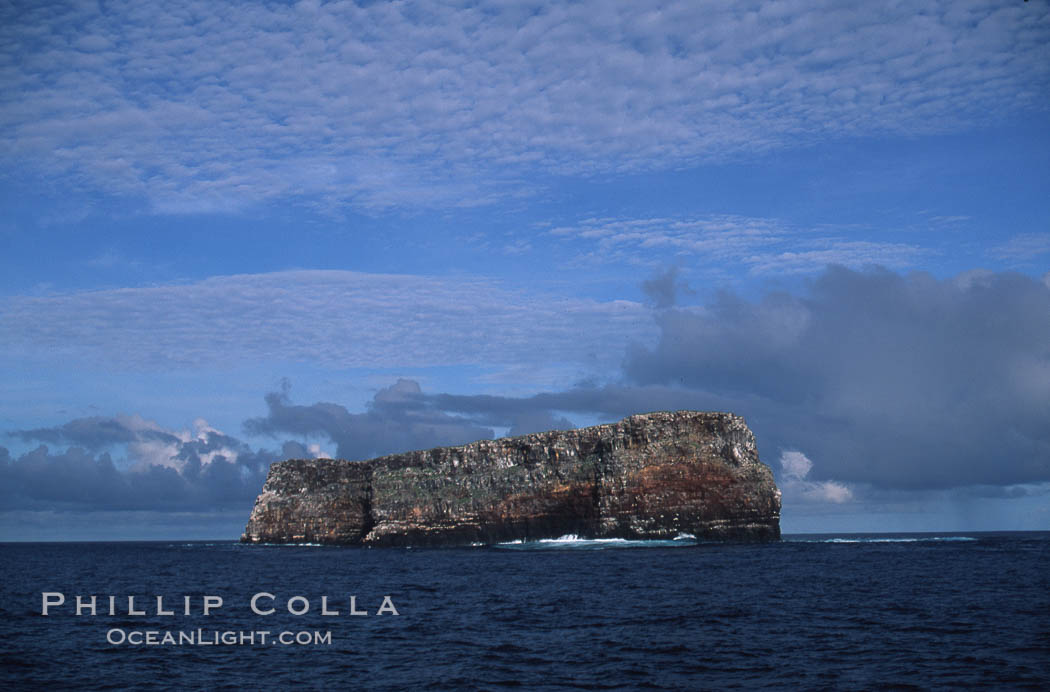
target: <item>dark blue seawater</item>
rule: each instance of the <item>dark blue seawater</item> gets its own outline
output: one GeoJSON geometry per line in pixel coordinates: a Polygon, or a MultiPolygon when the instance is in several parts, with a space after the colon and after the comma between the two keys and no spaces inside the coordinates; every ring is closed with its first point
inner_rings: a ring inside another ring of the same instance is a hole
{"type": "Polygon", "coordinates": [[[658,544],[561,542],[464,549],[374,549],[193,543],[0,544],[0,689],[87,688],[231,689],[252,688],[479,689],[708,689],[776,687],[793,689],[968,688],[1050,689],[1050,533],[874,536],[795,536],[771,545],[693,545],[687,540],[658,544]],[[322,633],[320,643],[284,645],[270,641],[228,645],[109,644],[106,638],[191,633],[200,629],[206,639],[232,633],[322,633]],[[254,593],[274,593],[277,614],[254,615],[247,604],[254,593]],[[74,614],[74,596],[98,595],[97,616],[74,614]],[[67,603],[41,616],[42,592],[64,593],[67,603]],[[284,605],[295,595],[310,600],[310,613],[291,616],[284,605]],[[207,617],[200,613],[203,595],[221,596],[225,604],[207,617]],[[400,615],[375,613],[386,595],[400,615]],[[350,594],[369,616],[347,615],[350,594]],[[148,615],[126,614],[129,594],[148,615]],[[177,615],[155,615],[156,595],[177,615]],[[340,616],[320,615],[322,595],[340,616]],[[118,615],[108,616],[108,595],[117,596],[118,615]],[[182,615],[183,596],[191,596],[192,615],[182,615]]]}

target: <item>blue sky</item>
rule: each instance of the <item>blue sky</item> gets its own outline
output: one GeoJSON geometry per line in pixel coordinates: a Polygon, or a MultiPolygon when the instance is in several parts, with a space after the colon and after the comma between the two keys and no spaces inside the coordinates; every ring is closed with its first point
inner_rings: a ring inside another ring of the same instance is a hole
{"type": "Polygon", "coordinates": [[[746,416],[784,491],[784,531],[1050,530],[1050,10],[1037,0],[900,4],[631,2],[9,3],[0,8],[0,201],[0,539],[236,537],[271,461],[293,455],[369,456],[484,437],[614,420],[632,413],[669,408],[729,409],[746,416]]]}

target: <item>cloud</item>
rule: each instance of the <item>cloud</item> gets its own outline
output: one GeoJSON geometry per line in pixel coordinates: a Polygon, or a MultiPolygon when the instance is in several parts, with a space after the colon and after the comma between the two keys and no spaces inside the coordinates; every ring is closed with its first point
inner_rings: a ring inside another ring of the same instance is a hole
{"type": "MultiPolygon", "coordinates": [[[[928,252],[917,245],[860,240],[850,236],[851,229],[820,228],[808,229],[794,227],[779,220],[731,215],[712,215],[698,218],[589,218],[572,225],[560,226],[547,231],[549,235],[577,250],[576,264],[620,263],[656,266],[670,262],[683,263],[708,275],[725,276],[741,272],[753,275],[789,275],[817,273],[830,264],[858,267],[877,265],[899,269],[913,267],[928,252]]],[[[653,290],[668,290],[664,284],[648,284],[642,285],[648,294],[653,290]]]]}
{"type": "Polygon", "coordinates": [[[1044,255],[1050,254],[1050,233],[1028,233],[1014,236],[1006,243],[995,247],[990,250],[990,254],[996,258],[1021,262],[1033,260],[1044,255]]]}
{"type": "Polygon", "coordinates": [[[795,501],[823,502],[841,504],[853,499],[853,491],[844,484],[833,481],[812,482],[805,479],[814,464],[803,453],[796,451],[786,451],[781,453],[779,461],[782,471],[780,487],[787,503],[795,501]]]}
{"type": "Polygon", "coordinates": [[[114,418],[97,417],[74,420],[57,427],[18,431],[12,434],[24,440],[41,440],[71,446],[54,452],[44,444],[14,459],[7,449],[0,447],[0,511],[26,510],[33,511],[180,511],[240,508],[246,511],[261,487],[270,463],[281,458],[323,456],[320,447],[310,449],[295,440],[284,443],[280,452],[251,449],[248,445],[208,425],[204,420],[195,421],[194,430],[166,430],[153,422],[134,416],[114,418]],[[124,453],[124,458],[114,461],[112,453],[124,453]]]}
{"type": "Polygon", "coordinates": [[[454,445],[493,437],[493,430],[482,426],[469,419],[450,415],[427,405],[417,382],[400,378],[395,384],[378,391],[365,413],[351,413],[343,406],[332,403],[317,403],[307,406],[291,404],[288,386],[280,392],[266,394],[268,413],[265,417],[248,419],[243,426],[252,435],[323,435],[337,445],[336,454],[340,458],[363,460],[383,455],[423,448],[454,445]]]}
{"type": "Polygon", "coordinates": [[[807,475],[812,468],[812,463],[805,455],[800,452],[794,451],[786,451],[781,454],[780,462],[784,475],[790,478],[803,479],[807,475]]]}
{"type": "Polygon", "coordinates": [[[619,383],[600,386],[585,382],[564,391],[545,392],[526,397],[513,397],[486,395],[462,395],[442,393],[424,395],[428,404],[438,410],[462,414],[484,425],[506,427],[513,425],[515,420],[546,415],[554,417],[558,412],[589,415],[596,415],[605,420],[614,420],[636,413],[663,410],[709,408],[720,409],[714,402],[718,399],[706,392],[659,385],[653,386],[636,386],[619,383]]]}
{"type": "Polygon", "coordinates": [[[676,267],[672,266],[662,273],[642,282],[642,289],[655,308],[660,309],[671,307],[677,302],[680,293],[692,293],[686,283],[678,279],[680,270],[676,267]]]}
{"type": "Polygon", "coordinates": [[[156,211],[233,210],[262,201],[294,199],[326,208],[475,205],[520,192],[534,174],[587,175],[670,169],[832,138],[958,131],[1045,109],[1050,60],[1050,26],[1035,6],[960,0],[930,3],[922,13],[905,6],[808,2],[772,5],[746,2],[711,7],[684,0],[656,3],[592,1],[566,4],[435,2],[407,3],[183,4],[178,11],[156,2],[16,4],[0,11],[0,39],[7,48],[0,60],[0,152],[8,169],[59,185],[140,200],[156,211]]]}
{"type": "Polygon", "coordinates": [[[582,363],[596,369],[613,369],[628,341],[656,337],[645,306],[635,302],[574,299],[510,290],[493,281],[464,277],[446,278],[333,271],[291,271],[265,274],[216,277],[192,283],[41,296],[0,299],[0,351],[27,360],[42,352],[127,369],[185,366],[201,367],[249,362],[306,361],[339,368],[395,368],[466,365],[555,367],[577,373],[582,363]]]}
{"type": "Polygon", "coordinates": [[[13,431],[12,435],[27,441],[34,440],[44,442],[76,445],[92,450],[106,448],[116,444],[125,444],[139,440],[138,434],[119,418],[89,417],[72,420],[58,427],[13,431]]]}
{"type": "Polygon", "coordinates": [[[627,381],[640,385],[675,384],[720,395],[722,402],[747,415],[766,440],[783,449],[803,449],[821,460],[820,473],[842,481],[894,488],[945,488],[977,484],[1001,485],[1043,482],[1050,478],[1050,292],[1043,283],[1022,275],[989,273],[942,280],[920,273],[903,276],[884,270],[859,272],[833,267],[811,283],[805,296],[771,292],[755,303],[727,294],[698,311],[675,310],[657,316],[662,335],[656,348],[635,348],[624,365],[627,381]]]}
{"type": "Polygon", "coordinates": [[[518,414],[511,419],[507,434],[509,436],[514,436],[553,430],[571,430],[577,427],[572,421],[565,417],[556,415],[548,411],[531,411],[518,414]]]}

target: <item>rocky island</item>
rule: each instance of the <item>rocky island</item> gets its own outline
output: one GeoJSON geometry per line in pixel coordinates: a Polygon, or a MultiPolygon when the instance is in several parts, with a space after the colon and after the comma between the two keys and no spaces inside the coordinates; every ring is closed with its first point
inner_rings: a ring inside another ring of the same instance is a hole
{"type": "Polygon", "coordinates": [[[572,430],[547,432],[386,456],[367,461],[317,459],[274,462],[241,540],[250,543],[310,543],[379,546],[445,546],[552,538],[570,534],[591,538],[666,539],[685,533],[703,540],[766,541],[779,539],[780,494],[770,469],[759,460],[753,434],[740,416],[727,413],[680,411],[634,415],[616,423],[572,430]]]}

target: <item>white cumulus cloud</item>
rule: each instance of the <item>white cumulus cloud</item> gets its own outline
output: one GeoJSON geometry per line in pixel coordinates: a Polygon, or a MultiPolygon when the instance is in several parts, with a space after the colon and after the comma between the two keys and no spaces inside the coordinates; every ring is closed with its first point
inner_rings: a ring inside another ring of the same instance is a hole
{"type": "Polygon", "coordinates": [[[851,501],[853,497],[853,492],[847,485],[834,481],[813,481],[805,479],[813,467],[813,462],[802,452],[791,450],[781,452],[779,462],[783,473],[782,489],[785,499],[789,501],[793,499],[814,502],[822,502],[839,504],[851,501]]]}

